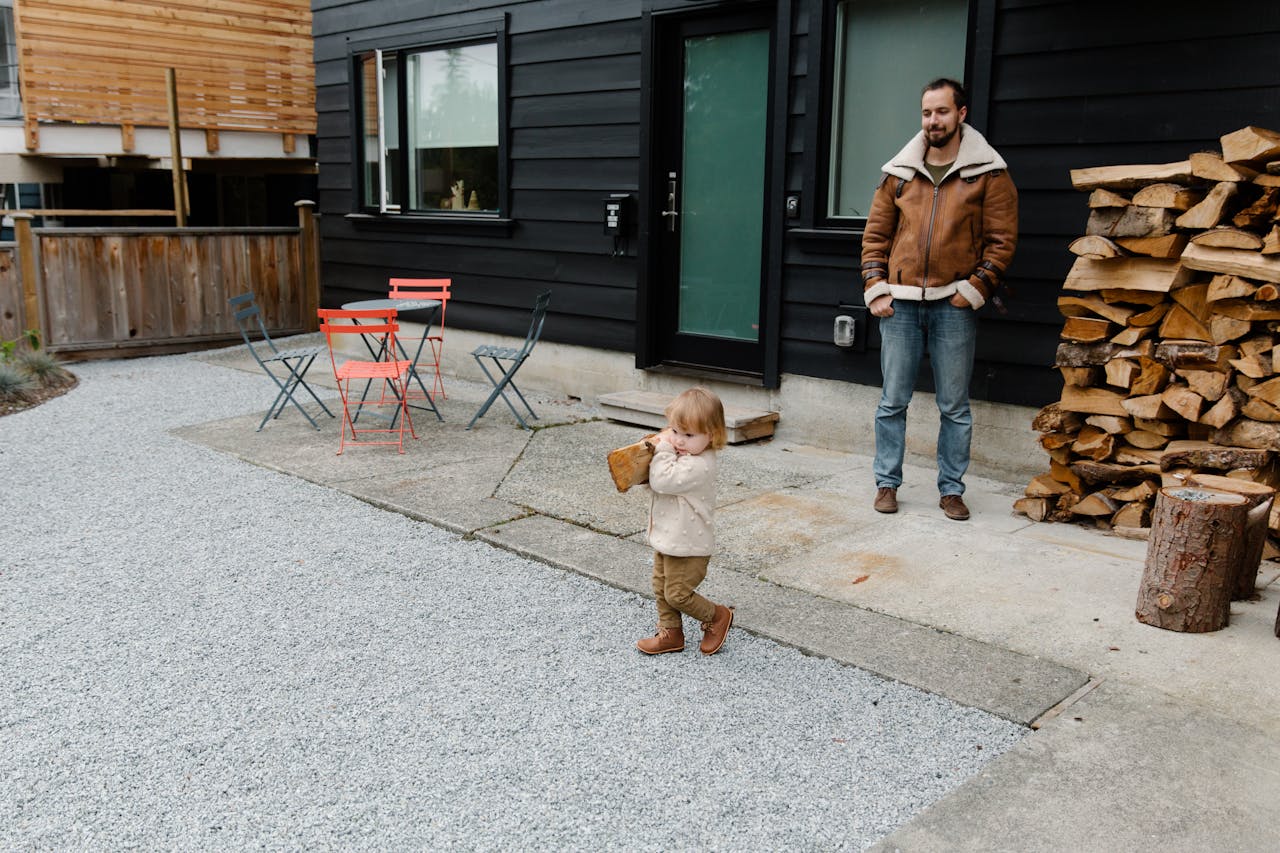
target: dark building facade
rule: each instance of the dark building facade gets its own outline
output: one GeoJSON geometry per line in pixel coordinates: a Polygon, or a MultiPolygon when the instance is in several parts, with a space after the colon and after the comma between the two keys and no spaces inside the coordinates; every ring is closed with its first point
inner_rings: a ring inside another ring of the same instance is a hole
{"type": "Polygon", "coordinates": [[[1085,197],[1070,186],[1071,168],[1184,160],[1191,151],[1218,148],[1218,137],[1248,124],[1280,129],[1280,3],[1225,0],[1207,14],[1203,4],[1148,0],[1120,3],[1020,0],[690,2],[686,0],[314,0],[324,304],[330,305],[385,292],[389,276],[451,276],[455,283],[449,326],[521,335],[536,292],[554,290],[545,339],[633,356],[637,367],[681,371],[773,388],[791,374],[872,385],[879,383],[876,328],[864,315],[857,269],[861,226],[879,168],[918,128],[919,89],[934,76],[962,76],[970,91],[969,119],[1005,157],[1020,193],[1020,238],[1005,315],[984,307],[973,395],[991,401],[1039,406],[1057,397],[1061,381],[1051,367],[1061,324],[1055,301],[1072,257],[1065,248],[1085,227],[1085,197]],[[832,323],[840,314],[856,318],[855,345],[835,346],[832,323]]]}

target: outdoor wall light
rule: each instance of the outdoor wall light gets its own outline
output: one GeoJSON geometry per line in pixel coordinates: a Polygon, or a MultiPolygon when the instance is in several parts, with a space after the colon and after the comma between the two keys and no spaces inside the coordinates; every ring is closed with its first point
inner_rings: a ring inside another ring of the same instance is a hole
{"type": "Polygon", "coordinates": [[[835,317],[833,335],[833,340],[836,346],[845,347],[852,347],[856,339],[856,324],[854,318],[849,315],[840,315],[835,317]]]}

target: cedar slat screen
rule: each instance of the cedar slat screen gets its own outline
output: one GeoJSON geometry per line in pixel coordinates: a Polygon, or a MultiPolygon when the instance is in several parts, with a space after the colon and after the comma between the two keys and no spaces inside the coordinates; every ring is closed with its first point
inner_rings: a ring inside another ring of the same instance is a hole
{"type": "Polygon", "coordinates": [[[310,0],[262,0],[256,3],[215,0],[16,0],[14,5],[24,113],[27,119],[163,127],[168,125],[164,69],[175,67],[182,127],[312,134],[316,126],[310,0]]]}

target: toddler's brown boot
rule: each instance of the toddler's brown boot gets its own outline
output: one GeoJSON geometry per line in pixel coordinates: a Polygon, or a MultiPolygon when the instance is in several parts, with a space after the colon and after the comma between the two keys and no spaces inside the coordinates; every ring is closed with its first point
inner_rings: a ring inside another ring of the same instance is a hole
{"type": "Polygon", "coordinates": [[[669,628],[660,626],[654,636],[639,640],[636,644],[637,649],[646,654],[654,655],[684,651],[684,638],[682,628],[669,628]]]}
{"type": "Polygon", "coordinates": [[[701,652],[707,656],[716,653],[724,643],[729,629],[733,621],[734,613],[732,608],[717,604],[715,608],[715,615],[712,621],[702,623],[704,634],[700,647],[701,652]]]}

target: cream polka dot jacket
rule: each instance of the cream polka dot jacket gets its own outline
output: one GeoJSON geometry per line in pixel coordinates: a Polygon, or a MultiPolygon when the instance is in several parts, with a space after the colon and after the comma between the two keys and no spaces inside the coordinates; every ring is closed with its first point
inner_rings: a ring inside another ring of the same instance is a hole
{"type": "Polygon", "coordinates": [[[658,442],[649,470],[649,487],[652,495],[648,536],[650,546],[662,554],[672,556],[710,556],[714,550],[714,519],[717,460],[715,451],[709,449],[698,455],[678,456],[671,444],[664,440],[658,442]]]}

